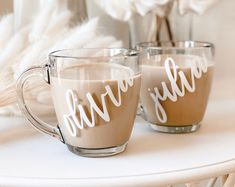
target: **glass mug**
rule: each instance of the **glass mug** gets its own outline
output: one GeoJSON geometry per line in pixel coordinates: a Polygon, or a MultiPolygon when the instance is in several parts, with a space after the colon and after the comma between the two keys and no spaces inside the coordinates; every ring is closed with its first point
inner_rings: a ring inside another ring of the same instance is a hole
{"type": "Polygon", "coordinates": [[[181,42],[177,42],[139,43],[136,48],[140,51],[139,57],[142,75],[142,79],[140,95],[140,100],[144,118],[151,124],[150,126],[155,130],[162,132],[173,133],[182,133],[193,132],[199,129],[200,125],[205,113],[212,82],[214,67],[214,63],[213,59],[214,55],[214,47],[212,43],[187,41],[181,42]]]}
{"type": "Polygon", "coordinates": [[[125,49],[75,49],[73,50],[62,50],[53,52],[49,54],[49,63],[42,67],[33,67],[24,72],[19,78],[17,82],[18,103],[24,114],[34,127],[42,132],[55,137],[67,145],[70,151],[79,155],[91,157],[99,157],[115,155],[125,150],[133,128],[139,97],[141,78],[138,61],[137,51],[125,49]],[[27,106],[25,102],[24,93],[25,82],[33,76],[39,76],[44,78],[51,88],[53,102],[58,122],[58,126],[53,126],[39,119],[27,106]]]}

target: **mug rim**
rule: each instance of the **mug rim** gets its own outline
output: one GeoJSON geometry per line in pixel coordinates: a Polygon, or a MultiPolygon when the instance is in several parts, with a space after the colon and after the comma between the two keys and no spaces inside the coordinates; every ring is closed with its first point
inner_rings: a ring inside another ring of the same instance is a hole
{"type": "Polygon", "coordinates": [[[126,48],[119,47],[121,48],[72,48],[55,50],[49,53],[48,57],[51,58],[63,58],[80,59],[94,59],[102,57],[108,57],[112,58],[119,57],[120,59],[120,56],[110,55],[102,55],[93,57],[91,56],[86,55],[76,56],[77,55],[73,56],[69,55],[57,54],[58,53],[70,51],[83,51],[87,50],[92,51],[111,51],[120,51],[121,54],[124,53],[124,57],[126,56],[125,54],[129,51],[132,56],[132,52],[137,55],[138,54],[138,50],[134,49],[126,48]]]}
{"type": "Polygon", "coordinates": [[[213,43],[205,41],[201,41],[185,40],[176,40],[172,41],[166,40],[165,41],[147,42],[141,42],[137,44],[136,43],[135,49],[141,50],[142,49],[148,49],[148,48],[152,49],[167,50],[172,49],[176,50],[178,49],[182,50],[182,49],[186,50],[191,49],[199,49],[210,48],[214,49],[215,45],[213,43]],[[186,43],[186,46],[157,46],[157,44],[170,44],[172,45],[173,43],[180,44],[182,44],[181,43],[185,45],[186,43]]]}

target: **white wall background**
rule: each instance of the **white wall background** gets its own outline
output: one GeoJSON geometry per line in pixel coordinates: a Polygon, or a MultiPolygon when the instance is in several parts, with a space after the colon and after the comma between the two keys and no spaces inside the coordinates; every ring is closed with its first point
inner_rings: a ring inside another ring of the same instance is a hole
{"type": "Polygon", "coordinates": [[[221,0],[218,4],[208,11],[204,16],[200,17],[194,17],[194,21],[193,26],[194,27],[193,36],[195,40],[206,40],[212,42],[216,45],[216,54],[217,72],[217,76],[222,77],[235,77],[235,0],[221,0]]]}

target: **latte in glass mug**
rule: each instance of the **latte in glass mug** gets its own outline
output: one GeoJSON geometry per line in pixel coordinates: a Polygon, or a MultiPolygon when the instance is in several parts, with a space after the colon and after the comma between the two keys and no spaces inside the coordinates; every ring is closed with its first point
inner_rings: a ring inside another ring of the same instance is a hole
{"type": "Polygon", "coordinates": [[[112,147],[116,145],[124,145],[129,140],[134,122],[137,106],[137,102],[139,97],[140,83],[140,75],[135,76],[132,70],[124,67],[113,64],[97,63],[81,65],[65,69],[60,72],[60,77],[51,77],[52,85],[52,95],[57,117],[60,124],[65,124],[60,127],[62,131],[66,141],[69,145],[88,148],[112,147]],[[118,76],[120,80],[114,80],[118,76]]]}
{"type": "Polygon", "coordinates": [[[57,138],[67,145],[70,151],[81,156],[96,157],[111,156],[119,153],[125,150],[133,128],[139,97],[141,78],[137,52],[133,50],[123,49],[79,49],[75,50],[64,50],[52,52],[49,56],[50,62],[42,67],[32,67],[22,74],[18,80],[17,87],[19,105],[24,114],[34,127],[43,132],[57,138]],[[45,78],[50,85],[55,110],[58,122],[56,127],[46,123],[39,118],[26,106],[24,95],[24,91],[25,82],[33,76],[39,76],[45,78]]]}
{"type": "MultiPolygon", "coordinates": [[[[141,99],[141,103],[146,120],[151,123],[151,127],[156,130],[164,132],[175,133],[192,132],[198,129],[203,118],[206,110],[209,95],[211,87],[214,69],[213,61],[211,57],[211,51],[210,47],[198,46],[187,47],[183,46],[183,43],[175,43],[175,46],[164,46],[164,42],[163,46],[157,47],[152,46],[146,47],[142,52],[141,63],[142,81],[140,97],[141,99]]],[[[197,45],[203,45],[201,44],[196,44],[197,45]]]]}

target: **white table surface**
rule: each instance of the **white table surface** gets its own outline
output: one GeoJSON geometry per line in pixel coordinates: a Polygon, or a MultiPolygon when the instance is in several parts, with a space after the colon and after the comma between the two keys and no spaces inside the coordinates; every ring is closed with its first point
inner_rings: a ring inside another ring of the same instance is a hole
{"type": "Polygon", "coordinates": [[[0,117],[0,186],[96,186],[153,186],[166,185],[172,183],[180,183],[217,176],[231,172],[235,172],[235,101],[234,97],[227,97],[227,99],[219,100],[213,99],[213,93],[212,98],[209,104],[206,115],[201,128],[198,132],[189,134],[180,134],[176,135],[153,132],[142,119],[137,118],[133,133],[128,145],[127,150],[123,153],[112,157],[102,158],[87,158],[78,156],[68,151],[65,145],[50,137],[39,133],[27,124],[25,120],[21,118],[11,117],[0,117]]]}

